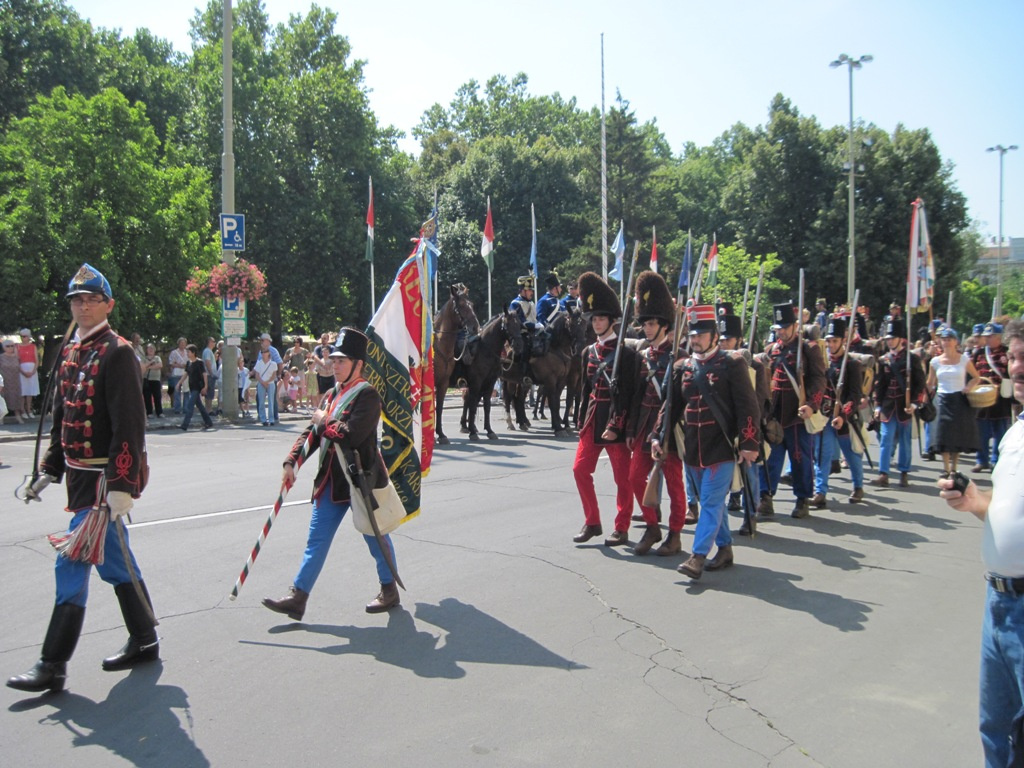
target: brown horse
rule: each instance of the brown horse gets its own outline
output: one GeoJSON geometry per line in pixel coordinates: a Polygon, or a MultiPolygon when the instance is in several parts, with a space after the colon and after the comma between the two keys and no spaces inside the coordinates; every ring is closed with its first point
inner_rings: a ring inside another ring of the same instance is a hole
{"type": "Polygon", "coordinates": [[[468,289],[462,283],[450,285],[450,297],[434,318],[434,336],[433,341],[436,402],[435,428],[437,444],[443,445],[448,444],[449,440],[443,431],[442,418],[445,397],[457,362],[461,359],[469,339],[480,332],[480,325],[472,304],[468,298],[468,289]],[[463,344],[457,344],[461,335],[463,344]]]}
{"type": "Polygon", "coordinates": [[[467,381],[467,390],[464,400],[467,426],[471,441],[479,439],[475,421],[477,408],[482,398],[484,411],[484,428],[489,439],[497,439],[497,435],[490,426],[491,393],[503,366],[502,354],[506,344],[510,345],[515,355],[523,354],[523,341],[518,314],[506,310],[486,322],[474,344],[473,360],[467,365],[459,364],[456,374],[467,381]]]}

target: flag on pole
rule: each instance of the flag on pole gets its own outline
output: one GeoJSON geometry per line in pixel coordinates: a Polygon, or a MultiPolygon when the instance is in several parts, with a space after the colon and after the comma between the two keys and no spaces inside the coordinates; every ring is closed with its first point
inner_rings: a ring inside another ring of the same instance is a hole
{"type": "Polygon", "coordinates": [[[373,259],[374,233],[374,204],[373,197],[372,176],[369,180],[369,201],[366,219],[367,229],[367,240],[365,257],[366,261],[372,263],[373,259]]]}
{"type": "Polygon", "coordinates": [[[677,287],[677,291],[680,295],[687,291],[690,281],[690,274],[692,258],[692,244],[690,232],[688,230],[688,236],[677,287]]]}
{"type": "Polygon", "coordinates": [[[426,251],[425,256],[429,269],[429,280],[433,280],[438,268],[438,257],[440,253],[438,245],[438,230],[439,220],[436,196],[436,191],[434,204],[429,218],[421,225],[420,240],[424,241],[426,251]]]}
{"type": "Polygon", "coordinates": [[[481,248],[481,255],[485,262],[489,272],[492,272],[494,267],[492,254],[494,246],[494,236],[492,216],[489,197],[488,195],[486,217],[481,248]]]}
{"type": "Polygon", "coordinates": [[[626,249],[624,237],[624,224],[620,220],[620,229],[610,249],[616,258],[614,268],[608,272],[608,277],[617,281],[622,282],[623,278],[623,260],[626,249]]]}
{"type": "Polygon", "coordinates": [[[426,262],[429,250],[427,237],[421,236],[416,242],[413,251],[399,269],[394,282],[371,320],[367,330],[369,341],[364,376],[380,393],[382,401],[382,421],[381,454],[406,512],[405,522],[420,512],[421,479],[429,470],[433,451],[435,416],[435,399],[430,302],[431,283],[426,262]]]}
{"type": "Polygon", "coordinates": [[[707,258],[708,278],[706,285],[710,288],[718,285],[718,256],[717,239],[716,234],[713,234],[713,244],[707,258]]]}
{"type": "Polygon", "coordinates": [[[530,258],[530,270],[535,279],[539,276],[537,260],[537,245],[536,222],[534,206],[531,202],[531,216],[532,236],[530,258]]]}
{"type": "Polygon", "coordinates": [[[910,313],[928,312],[933,303],[935,277],[934,262],[927,227],[925,210],[923,201],[919,198],[912,203],[913,212],[911,226],[910,253],[907,282],[907,306],[910,313]]]}
{"type": "Polygon", "coordinates": [[[650,270],[656,273],[658,272],[658,257],[656,235],[656,227],[652,226],[652,249],[650,263],[650,270]]]}

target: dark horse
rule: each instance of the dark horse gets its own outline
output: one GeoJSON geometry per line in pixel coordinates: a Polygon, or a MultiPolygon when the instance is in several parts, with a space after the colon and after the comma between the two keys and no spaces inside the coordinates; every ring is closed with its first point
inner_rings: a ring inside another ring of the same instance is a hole
{"type": "Polygon", "coordinates": [[[461,359],[469,339],[479,333],[480,325],[468,296],[468,290],[462,283],[450,285],[450,298],[442,307],[434,319],[434,370],[436,399],[435,430],[438,444],[443,445],[448,444],[449,440],[443,431],[442,419],[445,397],[457,362],[461,359]],[[462,335],[462,345],[457,344],[462,335]]]}
{"type": "Polygon", "coordinates": [[[467,364],[458,364],[455,375],[466,380],[467,388],[464,400],[467,426],[471,441],[480,439],[476,427],[476,411],[482,397],[484,410],[484,429],[489,439],[497,439],[497,435],[492,429],[490,423],[491,393],[504,365],[503,354],[506,343],[510,344],[514,355],[521,355],[523,351],[523,341],[520,322],[516,313],[505,310],[485,324],[474,344],[472,361],[467,364]]]}
{"type": "MultiPolygon", "coordinates": [[[[572,307],[568,312],[559,314],[549,327],[550,340],[545,354],[531,358],[530,365],[534,382],[540,386],[549,403],[552,428],[555,435],[560,437],[569,435],[569,421],[572,408],[572,398],[567,396],[565,412],[561,413],[561,399],[569,381],[574,359],[579,358],[583,349],[587,325],[580,310],[572,307]]],[[[522,384],[522,369],[517,365],[503,373],[506,395],[505,401],[507,419],[511,429],[510,403],[515,403],[517,420],[521,428],[528,425],[525,415],[525,401],[526,389],[522,384]]]]}

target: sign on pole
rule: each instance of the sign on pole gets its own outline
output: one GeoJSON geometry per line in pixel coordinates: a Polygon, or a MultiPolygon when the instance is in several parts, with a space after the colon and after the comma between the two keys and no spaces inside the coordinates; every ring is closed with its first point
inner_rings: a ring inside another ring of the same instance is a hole
{"type": "Polygon", "coordinates": [[[222,250],[227,251],[245,251],[245,216],[242,214],[234,214],[220,213],[220,224],[222,243],[222,250]]]}

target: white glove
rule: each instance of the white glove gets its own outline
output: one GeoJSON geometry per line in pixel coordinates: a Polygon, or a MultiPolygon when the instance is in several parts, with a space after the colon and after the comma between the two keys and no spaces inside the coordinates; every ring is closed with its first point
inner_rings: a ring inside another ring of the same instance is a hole
{"type": "Polygon", "coordinates": [[[110,491],[107,495],[107,503],[109,507],[112,521],[129,513],[133,506],[133,501],[129,493],[122,491],[110,491]]]}
{"type": "Polygon", "coordinates": [[[47,474],[41,474],[38,478],[29,488],[25,494],[26,503],[31,500],[41,501],[40,495],[43,490],[57,478],[47,474]]]}

